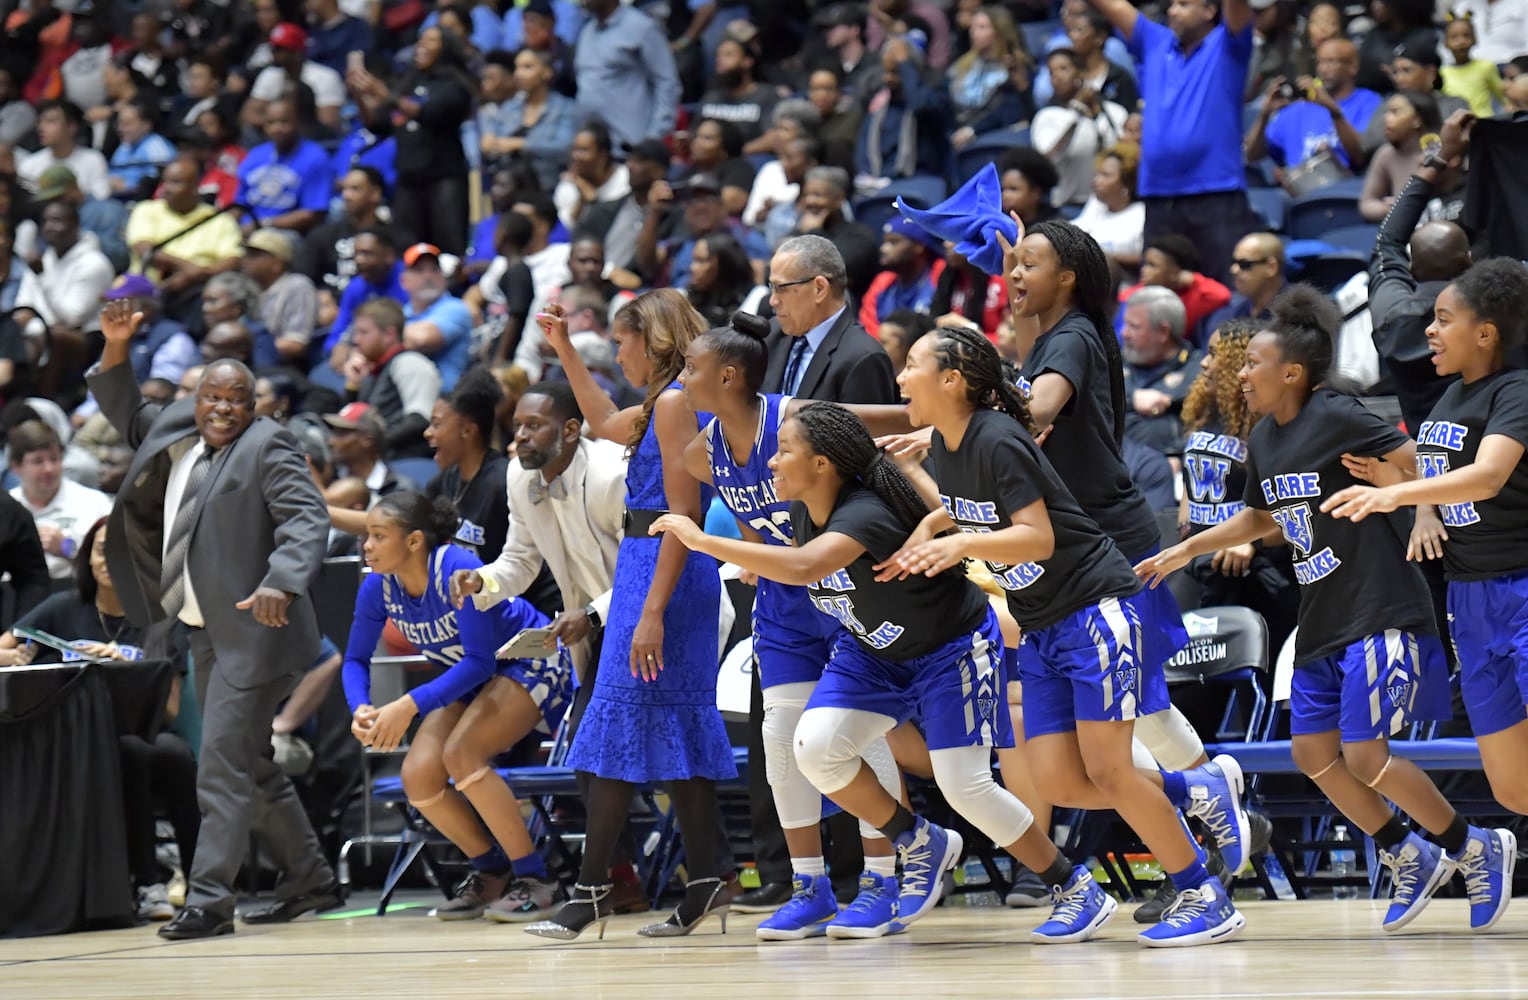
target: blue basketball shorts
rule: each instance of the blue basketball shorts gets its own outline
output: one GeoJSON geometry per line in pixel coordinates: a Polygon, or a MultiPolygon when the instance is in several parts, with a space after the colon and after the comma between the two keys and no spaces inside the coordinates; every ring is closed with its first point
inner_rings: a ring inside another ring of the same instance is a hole
{"type": "Polygon", "coordinates": [[[806,709],[833,707],[872,712],[893,718],[898,723],[914,719],[922,730],[930,750],[975,746],[1014,747],[1014,736],[1006,698],[1006,681],[1002,667],[1002,637],[996,615],[990,608],[978,627],[928,654],[897,662],[869,654],[848,632],[840,629],[831,659],[806,709]]]}
{"type": "Polygon", "coordinates": [[[1446,657],[1441,641],[1435,636],[1400,630],[1389,630],[1360,639],[1333,653],[1295,667],[1291,691],[1291,732],[1294,736],[1339,731],[1343,742],[1352,743],[1391,737],[1413,722],[1448,719],[1451,715],[1446,657]]]}
{"type": "Polygon", "coordinates": [[[537,728],[538,732],[550,734],[555,732],[571,702],[572,692],[572,676],[571,661],[564,652],[542,659],[499,660],[495,675],[510,678],[524,688],[541,712],[543,721],[537,728]]]}
{"type": "Polygon", "coordinates": [[[1048,627],[1026,633],[1017,653],[1023,690],[1026,738],[1073,731],[1078,721],[1114,722],[1131,720],[1166,709],[1170,704],[1161,662],[1148,660],[1142,652],[1148,648],[1138,603],[1132,598],[1109,598],[1079,610],[1048,627]]]}
{"type": "MultiPolygon", "coordinates": [[[[1183,613],[1169,588],[1164,585],[1156,588],[1144,587],[1134,595],[1122,599],[1135,607],[1141,622],[1143,641],[1142,660],[1160,672],[1171,659],[1189,643],[1189,637],[1183,623],[1183,613]]],[[[1161,549],[1155,548],[1129,560],[1132,566],[1158,554],[1161,549]]]]}
{"type": "Polygon", "coordinates": [[[1528,697],[1528,572],[1512,576],[1474,581],[1450,581],[1447,587],[1449,626],[1460,668],[1462,692],[1472,729],[1477,737],[1501,732],[1528,718],[1525,707],[1528,697]]]}

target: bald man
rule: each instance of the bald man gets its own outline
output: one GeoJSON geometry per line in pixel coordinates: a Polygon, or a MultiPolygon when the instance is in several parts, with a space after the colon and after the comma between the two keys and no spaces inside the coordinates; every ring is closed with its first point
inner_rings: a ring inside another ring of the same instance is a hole
{"type": "Polygon", "coordinates": [[[1506,85],[1505,94],[1505,102],[1508,113],[1528,112],[1528,75],[1520,75],[1506,85]]]}
{"type": "Polygon", "coordinates": [[[1383,100],[1378,93],[1355,85],[1360,62],[1357,47],[1347,38],[1333,38],[1321,44],[1317,51],[1317,78],[1303,77],[1293,83],[1297,101],[1283,95],[1280,91],[1290,82],[1281,77],[1271,81],[1262,110],[1246,139],[1246,156],[1251,161],[1270,154],[1280,167],[1297,167],[1325,149],[1330,149],[1340,162],[1350,167],[1365,161],[1361,136],[1383,100]]]}
{"type": "Polygon", "coordinates": [[[1246,235],[1235,245],[1231,266],[1235,293],[1229,303],[1209,316],[1194,333],[1193,340],[1200,345],[1206,344],[1209,337],[1224,321],[1235,318],[1271,319],[1270,305],[1273,299],[1286,286],[1286,263],[1284,247],[1279,237],[1271,233],[1261,232],[1246,235]]]}

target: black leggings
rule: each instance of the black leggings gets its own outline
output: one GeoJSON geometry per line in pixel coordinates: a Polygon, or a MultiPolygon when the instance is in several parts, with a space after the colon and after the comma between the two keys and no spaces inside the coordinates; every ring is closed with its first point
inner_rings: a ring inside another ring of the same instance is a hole
{"type": "Polygon", "coordinates": [[[191,747],[179,736],[166,731],[159,733],[152,743],[132,735],[118,736],[129,864],[136,885],[141,886],[166,882],[170,874],[157,862],[155,829],[156,803],[162,803],[175,832],[183,872],[190,873],[200,822],[200,814],[196,790],[197,765],[191,747]]]}
{"type": "Polygon", "coordinates": [[[393,220],[396,226],[410,238],[436,245],[445,253],[464,257],[468,241],[469,187],[467,176],[462,176],[415,182],[400,178],[392,203],[393,220]]]}
{"type": "MultiPolygon", "coordinates": [[[[666,782],[686,850],[687,871],[690,882],[725,877],[717,853],[717,809],[715,783],[712,779],[692,778],[666,782]]],[[[584,885],[601,885],[609,882],[611,861],[626,822],[634,790],[632,783],[587,775],[587,828],[579,880],[584,885]]],[[[686,894],[685,921],[695,920],[711,895],[711,886],[703,885],[686,894]]]]}

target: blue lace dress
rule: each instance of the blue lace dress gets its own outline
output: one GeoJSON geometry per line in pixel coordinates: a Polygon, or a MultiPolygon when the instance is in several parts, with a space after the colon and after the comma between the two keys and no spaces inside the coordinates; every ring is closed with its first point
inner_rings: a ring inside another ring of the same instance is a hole
{"type": "MultiPolygon", "coordinates": [[[[630,646],[657,564],[661,538],[625,538],[621,541],[615,571],[613,592],[594,689],[569,751],[567,766],[606,778],[637,783],[688,778],[730,779],[737,775],[731,748],[716,702],[719,604],[722,588],[714,558],[691,552],[664,612],[663,672],[651,683],[631,676],[630,646]]],[[[667,510],[660,447],[651,422],[627,466],[627,508],[634,510],[667,510]]],[[[704,413],[698,417],[697,430],[712,418],[704,413]]]]}

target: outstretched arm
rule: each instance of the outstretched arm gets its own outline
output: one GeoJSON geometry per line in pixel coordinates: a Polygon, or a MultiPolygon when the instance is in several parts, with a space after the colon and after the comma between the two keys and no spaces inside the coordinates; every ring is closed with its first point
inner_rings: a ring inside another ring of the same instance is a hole
{"type": "Polygon", "coordinates": [[[707,534],[691,520],[670,514],[659,518],[650,529],[652,534],[669,535],[692,551],[703,553],[733,564],[767,579],[791,586],[808,586],[851,564],[864,550],[863,546],[848,536],[835,532],[824,533],[803,546],[775,545],[724,538],[707,534]]]}
{"type": "Polygon", "coordinates": [[[1337,492],[1323,502],[1321,509],[1338,517],[1361,521],[1370,514],[1391,512],[1401,506],[1437,505],[1475,502],[1490,499],[1499,494],[1525,453],[1524,444],[1507,435],[1491,434],[1482,440],[1473,463],[1437,476],[1409,479],[1386,487],[1352,486],[1337,492]]]}
{"type": "MultiPolygon", "coordinates": [[[[1128,0],[1091,0],[1093,6],[1107,17],[1116,30],[1128,41],[1132,38],[1139,12],[1128,0]]],[[[1242,5],[1245,9],[1245,0],[1238,0],[1242,5]]]]}

